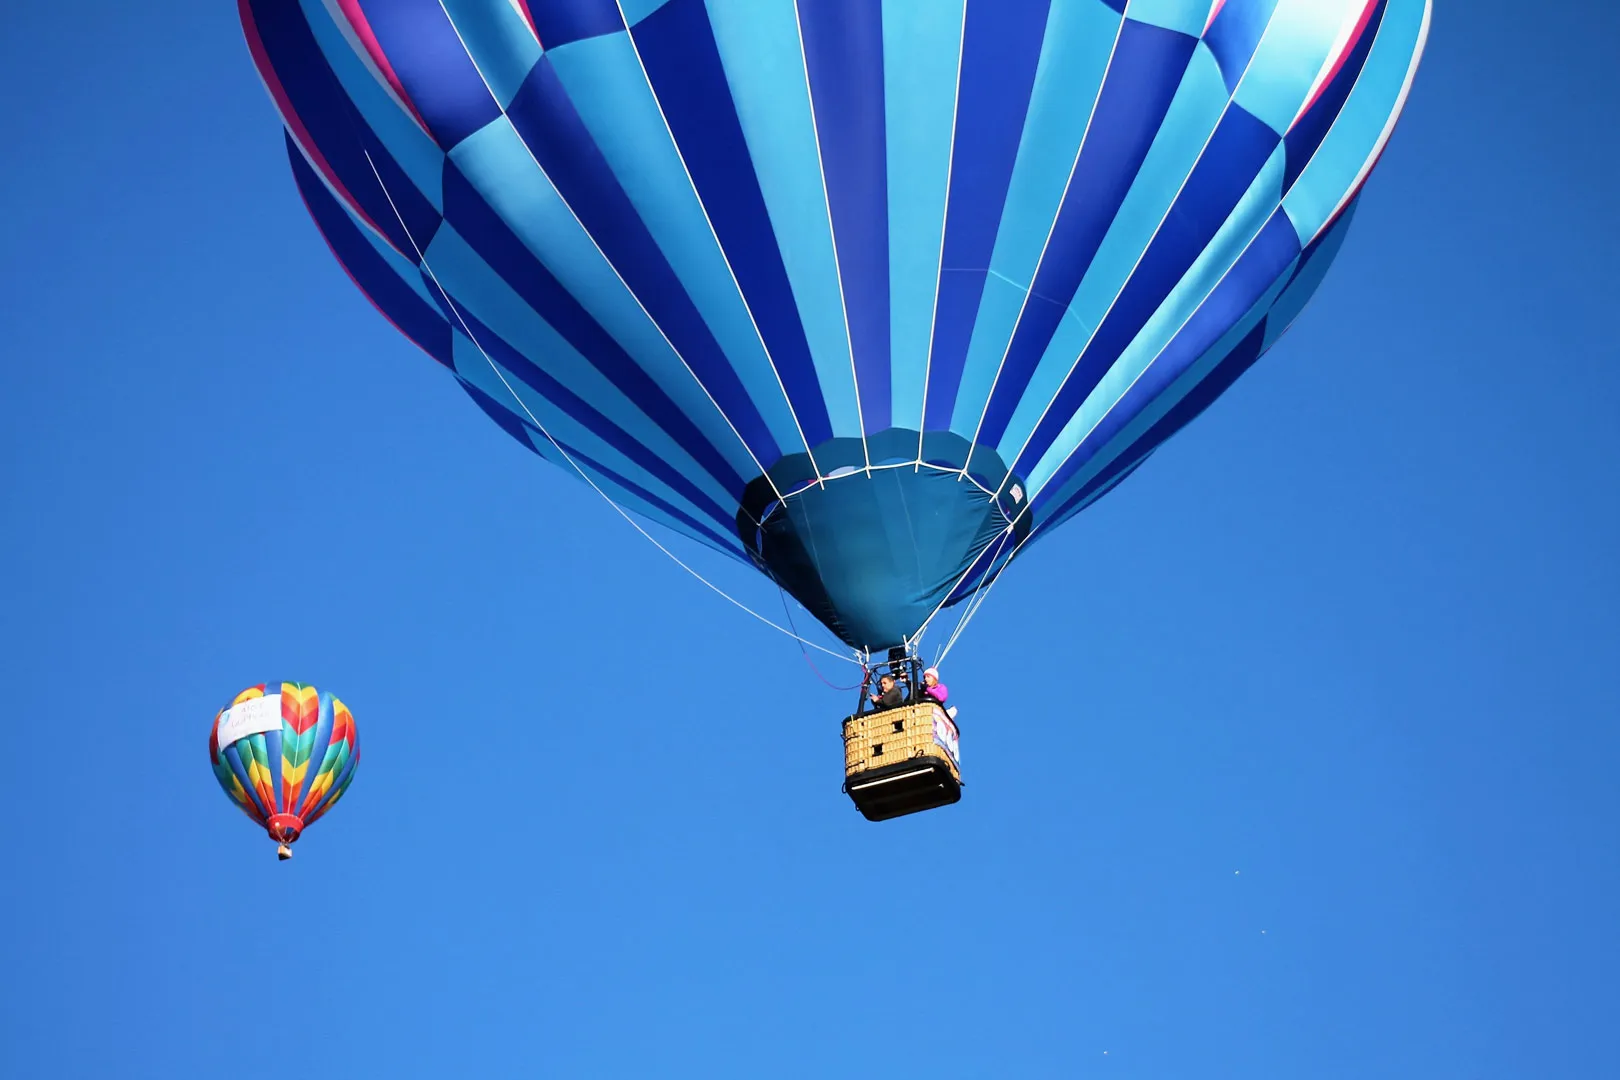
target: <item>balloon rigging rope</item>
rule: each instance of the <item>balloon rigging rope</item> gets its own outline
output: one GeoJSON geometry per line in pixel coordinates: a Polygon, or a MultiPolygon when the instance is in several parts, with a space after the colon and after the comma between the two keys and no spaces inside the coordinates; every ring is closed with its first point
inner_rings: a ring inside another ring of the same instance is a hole
{"type": "MultiPolygon", "coordinates": [[[[941,652],[934,661],[935,666],[942,663],[957,639],[962,633],[982,602],[981,589],[986,596],[988,592],[986,579],[1014,531],[1013,526],[1010,522],[1008,526],[1003,532],[997,546],[974,588],[965,599],[964,610],[941,652]]],[[[954,591],[972,570],[971,564],[969,569],[952,589],[954,591]]],[[[943,608],[943,601],[941,607],[936,609],[935,615],[943,608]]],[[[990,584],[995,583],[992,577],[990,584]]]]}
{"type": "MultiPolygon", "coordinates": [[[[914,633],[907,640],[908,646],[919,642],[930,625],[944,608],[953,594],[972,573],[977,561],[976,557],[945,593],[943,598],[914,633]]],[[[1013,521],[1003,530],[1000,544],[1005,545],[1007,538],[1011,536],[1013,531],[1013,521]]],[[[994,562],[995,555],[990,561],[994,562]]]]}
{"type": "MultiPolygon", "coordinates": [[[[860,665],[863,669],[863,683],[847,686],[840,686],[833,683],[822,674],[809,654],[804,648],[804,639],[800,638],[801,655],[817,679],[832,689],[842,692],[859,689],[863,685],[867,666],[863,661],[860,665]]],[[[785,617],[797,637],[796,624],[792,615],[786,591],[778,584],[779,595],[782,601],[785,617]]]]}
{"type": "MultiPolygon", "coordinates": [[[[942,664],[956,642],[988,597],[995,584],[1000,580],[1001,571],[997,571],[987,584],[982,579],[976,586],[968,601],[967,607],[935,662],[935,666],[942,664]]],[[[1002,565],[1003,572],[1022,547],[1037,530],[1032,529],[1030,533],[1013,548],[1002,565]]],[[[1011,525],[1000,543],[1005,546],[1006,538],[1011,535],[1011,525]]],[[[999,549],[989,562],[992,567],[999,556],[999,549]]]]}
{"type": "Polygon", "coordinates": [[[813,648],[841,660],[859,665],[858,660],[809,640],[763,616],[713,583],[671,551],[639,523],[597,483],[531,411],[478,340],[430,266],[423,251],[414,239],[367,149],[362,148],[369,166],[403,231],[413,248],[421,267],[425,270],[468,339],[478,350],[490,368],[534,426],[598,495],[638,532],[677,565],[712,591],[757,620],[806,646],[813,648]]]}

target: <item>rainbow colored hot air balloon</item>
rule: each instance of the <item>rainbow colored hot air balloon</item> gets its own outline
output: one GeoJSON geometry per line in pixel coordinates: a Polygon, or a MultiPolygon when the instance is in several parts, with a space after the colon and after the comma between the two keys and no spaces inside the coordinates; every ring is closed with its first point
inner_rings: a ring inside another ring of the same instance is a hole
{"type": "Polygon", "coordinates": [[[243,691],[215,716],[209,739],[210,761],[219,784],[230,798],[278,844],[278,857],[291,858],[291,844],[339,800],[352,781],[360,757],[355,722],[347,707],[330,693],[300,682],[258,684],[243,691]]]}
{"type": "Polygon", "coordinates": [[[337,259],[385,317],[447,370],[482,409],[525,447],[585,478],[622,506],[759,568],[858,652],[913,644],[939,610],[974,596],[1026,547],[1102,497],[1230,387],[1287,329],[1323,279],[1407,98],[1429,28],[1430,0],[238,0],[248,47],[281,116],[296,186],[337,259]]]}

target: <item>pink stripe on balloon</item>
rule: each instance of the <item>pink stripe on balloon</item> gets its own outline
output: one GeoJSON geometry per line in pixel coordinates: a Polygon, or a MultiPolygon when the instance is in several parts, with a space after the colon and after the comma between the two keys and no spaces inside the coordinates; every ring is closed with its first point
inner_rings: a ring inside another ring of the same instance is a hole
{"type": "Polygon", "coordinates": [[[1367,29],[1378,0],[1364,0],[1363,10],[1355,29],[1346,41],[1342,49],[1334,59],[1332,67],[1309,100],[1296,116],[1296,122],[1308,112],[1331,84],[1343,68],[1344,63],[1360,41],[1367,29]]]}
{"type": "Polygon", "coordinates": [[[527,0],[512,0],[529,27],[537,42],[541,44],[537,28],[527,0]]]}
{"type": "Polygon", "coordinates": [[[396,95],[423,130],[431,135],[431,131],[421,116],[387,58],[361,7],[360,0],[335,0],[354,32],[366,49],[373,63],[383,75],[396,95]]]}
{"type": "Polygon", "coordinates": [[[254,62],[289,132],[313,165],[327,181],[339,198],[377,234],[387,237],[360,205],[322,154],[292,105],[268,57],[251,10],[250,0],[238,0],[239,14],[248,46],[254,62]]]}
{"type": "Polygon", "coordinates": [[[1207,34],[1211,26],[1226,4],[1227,0],[1213,0],[1213,5],[1209,15],[1203,32],[1207,34]]]}

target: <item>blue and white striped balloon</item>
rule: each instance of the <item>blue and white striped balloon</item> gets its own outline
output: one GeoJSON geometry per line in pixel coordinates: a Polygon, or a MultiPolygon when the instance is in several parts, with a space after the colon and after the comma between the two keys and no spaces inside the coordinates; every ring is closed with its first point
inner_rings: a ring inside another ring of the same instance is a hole
{"type": "Polygon", "coordinates": [[[339,261],[395,326],[446,367],[489,415],[534,452],[583,474],[619,504],[761,568],[853,647],[878,649],[908,641],[933,614],[985,584],[1029,541],[1093,503],[1217,397],[1282,334],[1321,281],[1408,94],[1429,25],[1428,0],[239,0],[247,41],[284,121],[296,183],[339,261]]]}

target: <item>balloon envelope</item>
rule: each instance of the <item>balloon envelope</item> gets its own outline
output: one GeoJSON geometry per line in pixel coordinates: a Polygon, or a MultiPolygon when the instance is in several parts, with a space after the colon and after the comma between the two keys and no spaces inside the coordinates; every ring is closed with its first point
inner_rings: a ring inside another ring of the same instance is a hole
{"type": "Polygon", "coordinates": [[[659,0],[240,0],[247,43],[283,119],[297,187],[335,255],[376,306],[521,444],[595,483],[619,504],[761,568],[853,647],[891,647],[999,573],[1017,550],[1100,498],[1233,383],[1285,330],[1321,281],[1404,102],[1428,30],[1429,0],[659,0]]]}
{"type": "Polygon", "coordinates": [[[345,705],[329,693],[303,683],[264,683],[244,690],[215,716],[209,739],[210,760],[217,781],[232,801],[279,842],[289,843],[334,806],[351,784],[360,757],[355,721],[345,705]]]}

